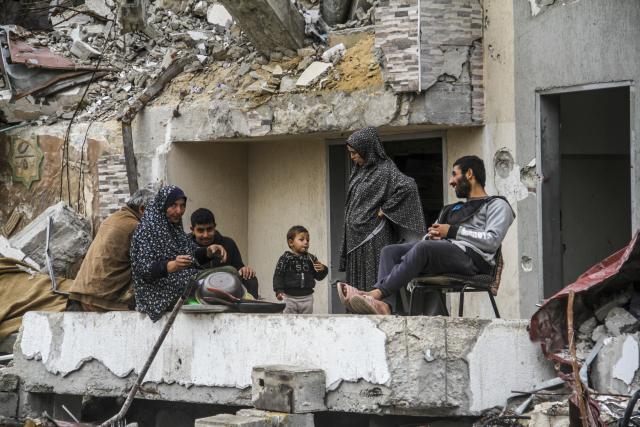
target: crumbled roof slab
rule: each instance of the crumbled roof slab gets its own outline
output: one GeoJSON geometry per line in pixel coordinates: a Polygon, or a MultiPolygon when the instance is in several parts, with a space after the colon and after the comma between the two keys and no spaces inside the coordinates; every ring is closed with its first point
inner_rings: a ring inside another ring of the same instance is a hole
{"type": "MultiPolygon", "coordinates": [[[[308,366],[325,370],[327,387],[326,404],[328,411],[415,415],[477,415],[488,408],[503,405],[512,390],[524,390],[553,376],[552,366],[543,358],[538,346],[529,341],[525,321],[487,320],[463,318],[327,315],[183,314],[178,316],[148,373],[142,398],[247,406],[251,406],[251,373],[254,366],[275,364],[298,365],[301,360],[308,366]]],[[[134,380],[163,326],[163,321],[153,323],[145,316],[136,312],[86,313],[30,313],[25,314],[12,372],[18,374],[25,391],[31,392],[104,396],[119,396],[134,380]]]]}

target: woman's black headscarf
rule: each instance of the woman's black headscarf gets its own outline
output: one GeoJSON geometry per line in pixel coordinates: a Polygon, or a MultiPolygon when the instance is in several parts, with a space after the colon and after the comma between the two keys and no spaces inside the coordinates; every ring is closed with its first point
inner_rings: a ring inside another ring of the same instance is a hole
{"type": "Polygon", "coordinates": [[[187,235],[183,230],[182,221],[177,224],[170,222],[166,215],[167,202],[173,200],[173,203],[180,198],[187,198],[177,186],[165,186],[159,190],[152,203],[145,209],[141,222],[137,227],[133,235],[130,253],[132,265],[132,272],[137,310],[147,314],[155,322],[174,304],[183,291],[188,282],[196,273],[196,269],[187,269],[169,274],[165,277],[152,279],[151,272],[155,263],[166,263],[174,259],[179,255],[194,255],[194,245],[187,235]]]}
{"type": "MultiPolygon", "coordinates": [[[[364,159],[364,166],[352,164],[346,203],[344,244],[342,250],[341,267],[345,268],[347,255],[367,240],[382,221],[389,220],[398,233],[425,233],[424,216],[416,183],[413,179],[401,173],[385,152],[376,129],[372,127],[367,127],[351,134],[346,143],[364,159]],[[379,220],[376,215],[381,208],[385,218],[379,220]]],[[[385,244],[395,243],[390,241],[385,244]]]]}

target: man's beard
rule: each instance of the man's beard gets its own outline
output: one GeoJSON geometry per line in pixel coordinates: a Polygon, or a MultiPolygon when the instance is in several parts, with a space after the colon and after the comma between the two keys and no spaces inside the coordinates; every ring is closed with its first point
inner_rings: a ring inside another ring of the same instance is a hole
{"type": "Polygon", "coordinates": [[[471,184],[464,174],[461,179],[456,184],[455,189],[456,197],[465,199],[469,197],[471,190],[471,184]]]}

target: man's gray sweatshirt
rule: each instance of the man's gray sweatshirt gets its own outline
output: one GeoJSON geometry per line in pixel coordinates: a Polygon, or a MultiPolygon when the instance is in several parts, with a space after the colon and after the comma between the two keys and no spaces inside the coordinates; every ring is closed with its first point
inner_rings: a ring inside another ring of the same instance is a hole
{"type": "Polygon", "coordinates": [[[464,250],[469,248],[481,255],[483,259],[491,265],[495,264],[494,257],[515,217],[512,209],[508,202],[500,198],[496,198],[484,204],[467,220],[459,224],[451,226],[447,238],[455,245],[464,250]]]}

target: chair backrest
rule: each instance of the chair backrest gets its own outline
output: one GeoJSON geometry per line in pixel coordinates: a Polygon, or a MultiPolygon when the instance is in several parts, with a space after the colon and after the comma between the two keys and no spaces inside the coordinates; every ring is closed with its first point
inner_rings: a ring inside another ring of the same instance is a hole
{"type": "Polygon", "coordinates": [[[495,255],[495,264],[493,268],[492,275],[494,279],[489,286],[491,293],[495,296],[497,296],[498,290],[500,285],[502,272],[504,267],[504,262],[501,251],[501,246],[497,251],[495,255]]]}

